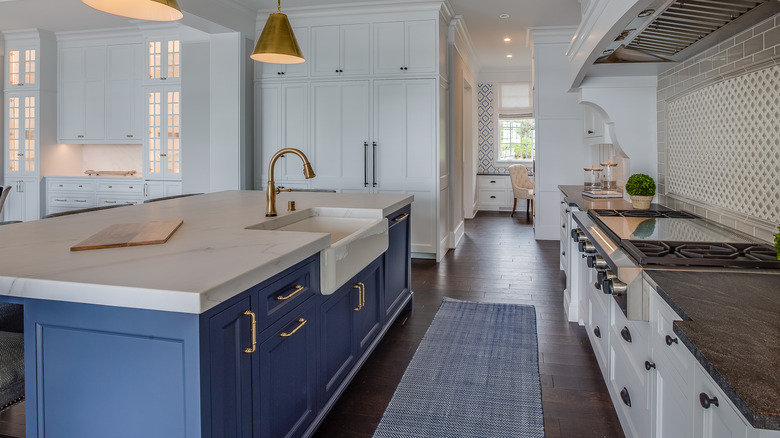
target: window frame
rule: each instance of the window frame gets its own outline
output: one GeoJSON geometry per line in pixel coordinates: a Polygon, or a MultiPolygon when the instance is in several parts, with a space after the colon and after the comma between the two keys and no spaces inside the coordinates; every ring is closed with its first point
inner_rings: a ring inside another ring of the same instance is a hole
{"type": "Polygon", "coordinates": [[[536,118],[531,114],[517,114],[517,117],[507,117],[505,113],[503,119],[501,114],[497,114],[495,121],[495,139],[493,147],[493,163],[495,167],[508,167],[514,164],[522,164],[531,167],[534,162],[536,154],[536,138],[534,134],[534,151],[531,158],[525,159],[500,160],[501,152],[502,127],[500,122],[503,120],[516,120],[529,119],[534,121],[534,131],[536,128],[536,118]]]}

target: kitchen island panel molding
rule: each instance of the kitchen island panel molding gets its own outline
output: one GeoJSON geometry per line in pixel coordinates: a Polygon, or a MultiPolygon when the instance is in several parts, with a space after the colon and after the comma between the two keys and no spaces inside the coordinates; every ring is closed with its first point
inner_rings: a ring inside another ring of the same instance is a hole
{"type": "Polygon", "coordinates": [[[780,92],[777,86],[780,60],[776,35],[780,30],[777,15],[750,28],[721,44],[658,75],[657,107],[658,113],[658,180],[659,202],[672,208],[690,211],[727,226],[750,234],[770,242],[780,218],[778,175],[776,158],[780,145],[776,137],[780,122],[775,110],[769,111],[765,102],[772,102],[780,92]],[[696,162],[691,158],[692,148],[698,151],[696,162]],[[705,152],[715,158],[699,159],[705,152]]]}

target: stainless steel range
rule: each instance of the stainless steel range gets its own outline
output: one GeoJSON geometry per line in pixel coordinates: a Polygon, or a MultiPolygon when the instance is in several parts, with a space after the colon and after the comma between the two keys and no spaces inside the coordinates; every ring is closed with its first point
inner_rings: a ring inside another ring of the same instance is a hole
{"type": "Polygon", "coordinates": [[[598,280],[595,287],[612,296],[629,320],[649,320],[648,292],[641,289],[641,270],[668,269],[780,269],[780,261],[776,261],[776,253],[773,247],[751,236],[727,228],[690,213],[670,210],[597,210],[574,213],[574,219],[581,227],[572,231],[572,237],[579,242],[580,251],[588,258],[587,265],[598,270],[598,280]]]}

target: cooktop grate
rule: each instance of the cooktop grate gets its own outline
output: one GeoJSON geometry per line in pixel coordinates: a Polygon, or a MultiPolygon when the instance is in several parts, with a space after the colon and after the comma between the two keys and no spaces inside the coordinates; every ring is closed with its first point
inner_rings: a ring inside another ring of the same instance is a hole
{"type": "Polygon", "coordinates": [[[628,217],[651,218],[668,218],[691,219],[700,218],[697,215],[683,211],[667,210],[623,210],[601,209],[594,209],[593,212],[597,215],[603,217],[628,217]]]}
{"type": "Polygon", "coordinates": [[[730,243],[657,241],[623,240],[622,245],[640,265],[661,265],[750,268],[767,268],[780,269],[780,263],[777,259],[775,250],[770,244],[742,243],[730,243]]]}

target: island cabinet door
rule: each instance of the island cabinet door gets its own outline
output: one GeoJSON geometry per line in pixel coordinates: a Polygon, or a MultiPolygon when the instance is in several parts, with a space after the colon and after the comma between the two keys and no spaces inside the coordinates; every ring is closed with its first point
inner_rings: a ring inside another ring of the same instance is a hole
{"type": "Polygon", "coordinates": [[[385,254],[385,288],[383,302],[385,314],[385,320],[391,318],[403,303],[406,296],[410,291],[410,275],[411,271],[410,260],[411,245],[410,247],[411,206],[409,205],[388,216],[388,249],[385,254]]]}
{"type": "Polygon", "coordinates": [[[358,358],[368,349],[381,330],[383,311],[381,301],[384,284],[384,274],[382,257],[381,256],[358,275],[356,284],[361,291],[360,298],[355,314],[356,320],[356,344],[358,358]]]}
{"type": "Polygon", "coordinates": [[[320,334],[321,338],[320,367],[320,388],[323,404],[332,397],[353,367],[357,358],[356,351],[354,345],[355,319],[353,315],[357,310],[360,299],[360,290],[355,283],[350,282],[322,301],[320,308],[320,334]]]}
{"type": "Polygon", "coordinates": [[[209,323],[211,410],[211,438],[252,437],[252,359],[258,355],[256,344],[253,344],[253,323],[256,317],[251,308],[250,295],[210,318],[209,323]]]}
{"type": "Polygon", "coordinates": [[[313,420],[318,409],[316,375],[318,336],[316,310],[316,298],[312,298],[285,316],[261,334],[258,349],[259,356],[252,364],[257,367],[257,379],[254,385],[259,402],[255,404],[255,437],[283,437],[288,438],[301,436],[313,420]]]}

